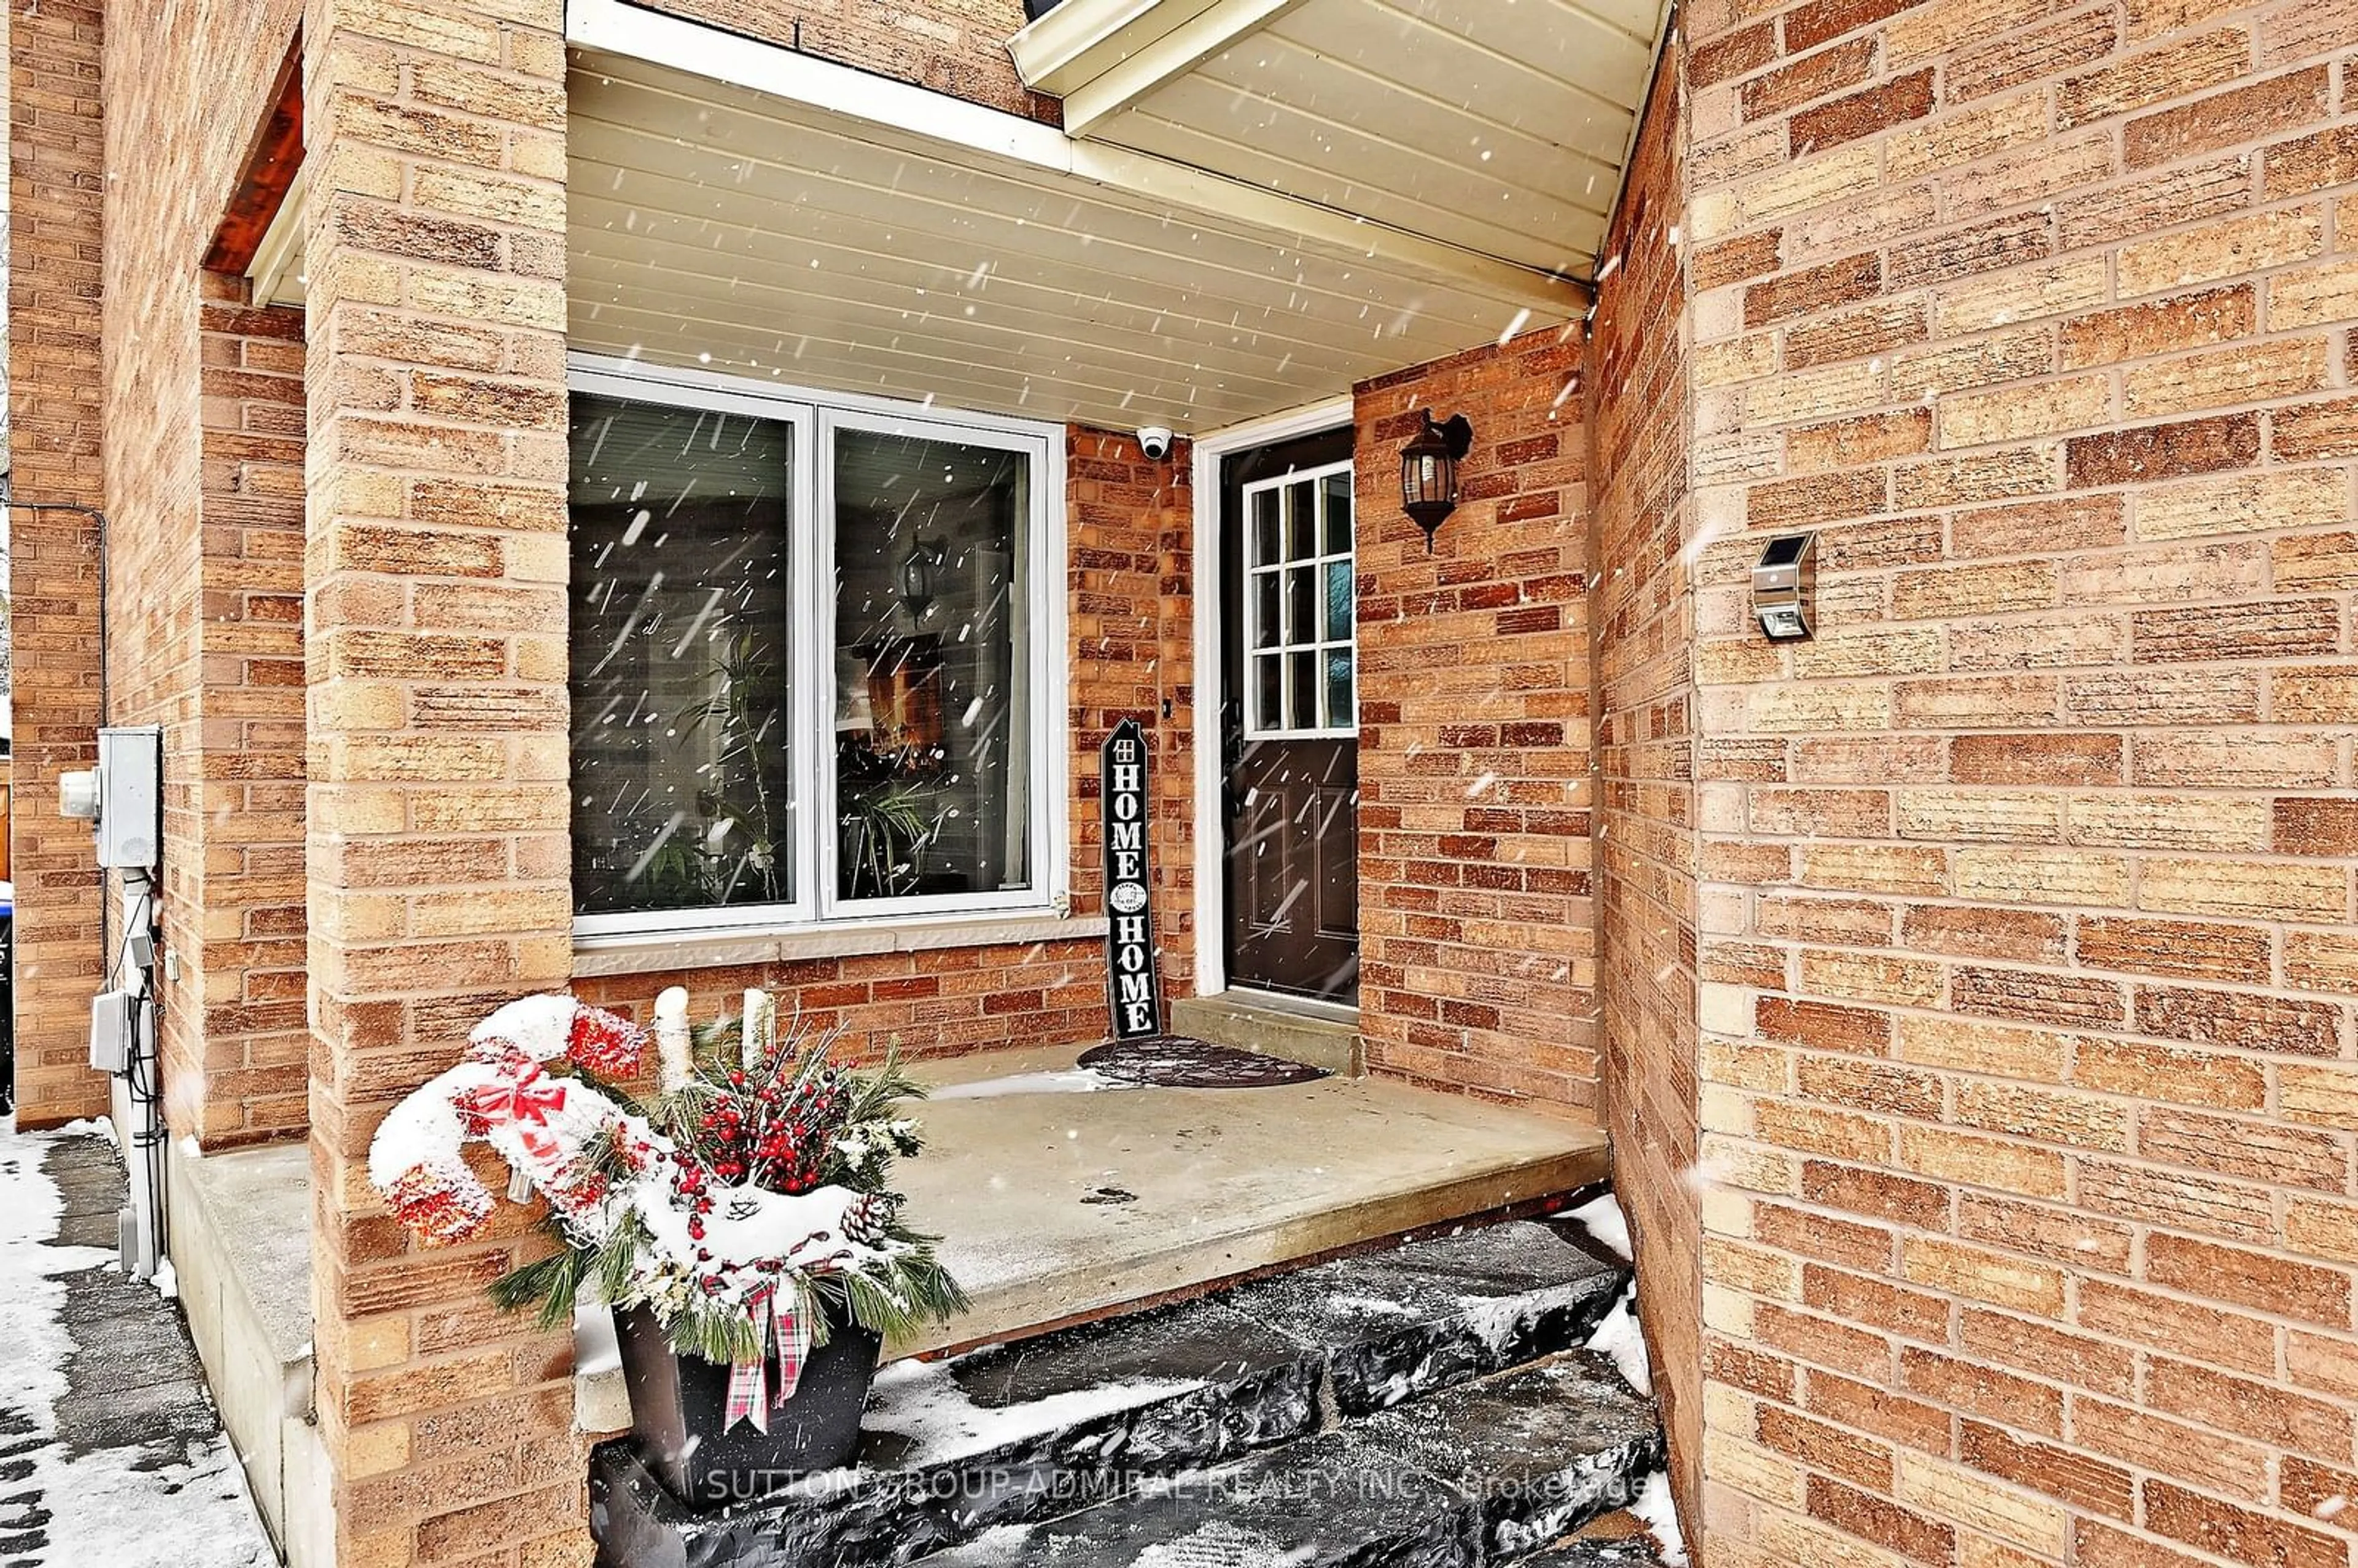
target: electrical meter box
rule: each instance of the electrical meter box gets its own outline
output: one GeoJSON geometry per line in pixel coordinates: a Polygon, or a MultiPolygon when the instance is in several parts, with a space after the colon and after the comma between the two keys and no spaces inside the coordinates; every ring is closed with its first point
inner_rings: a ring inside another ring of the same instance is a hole
{"type": "Polygon", "coordinates": [[[102,868],[132,871],[152,870],[160,864],[161,728],[156,726],[103,728],[98,734],[99,810],[96,826],[97,860],[102,868]]]}

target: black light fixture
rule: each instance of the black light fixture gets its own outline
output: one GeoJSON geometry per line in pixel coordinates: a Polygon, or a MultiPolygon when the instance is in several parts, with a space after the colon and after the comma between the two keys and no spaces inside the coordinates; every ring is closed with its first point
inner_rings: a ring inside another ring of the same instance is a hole
{"type": "Polygon", "coordinates": [[[1458,499],[1458,467],[1472,444],[1472,425],[1463,414],[1454,416],[1444,423],[1436,423],[1429,410],[1424,413],[1422,428],[1401,450],[1401,483],[1403,510],[1424,532],[1430,555],[1435,532],[1455,509],[1458,499]]]}
{"type": "Polygon", "coordinates": [[[898,568],[900,595],[913,620],[921,620],[935,599],[935,571],[946,562],[946,548],[943,540],[915,540],[910,552],[901,562],[898,568]]]}

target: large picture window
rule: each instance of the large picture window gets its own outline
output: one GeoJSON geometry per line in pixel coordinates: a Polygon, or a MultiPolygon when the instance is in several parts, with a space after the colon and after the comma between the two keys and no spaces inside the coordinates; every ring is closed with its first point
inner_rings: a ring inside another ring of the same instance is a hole
{"type": "Polygon", "coordinates": [[[1051,534],[1058,449],[1046,427],[777,398],[708,379],[588,370],[577,373],[571,423],[570,552],[573,873],[578,930],[588,934],[1047,906],[1055,768],[1064,709],[1049,639],[1062,634],[1051,534]]]}

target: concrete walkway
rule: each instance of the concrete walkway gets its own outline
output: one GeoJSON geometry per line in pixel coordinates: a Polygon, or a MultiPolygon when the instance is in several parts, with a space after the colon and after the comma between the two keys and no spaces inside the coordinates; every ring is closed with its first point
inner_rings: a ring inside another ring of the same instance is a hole
{"type": "Polygon", "coordinates": [[[225,1441],[178,1307],[153,1286],[126,1279],[114,1261],[117,1215],[125,1187],[115,1149],[103,1136],[20,1133],[0,1121],[0,1568],[262,1568],[276,1560],[245,1495],[242,1474],[225,1441]]]}

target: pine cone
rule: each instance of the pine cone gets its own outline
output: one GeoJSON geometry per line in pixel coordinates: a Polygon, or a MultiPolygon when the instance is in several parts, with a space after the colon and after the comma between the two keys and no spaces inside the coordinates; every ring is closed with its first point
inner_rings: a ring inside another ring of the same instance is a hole
{"type": "Polygon", "coordinates": [[[843,1234],[847,1239],[860,1246],[879,1247],[888,1239],[888,1230],[896,1212],[897,1201],[889,1195],[861,1195],[846,1208],[843,1220],[843,1234]]]}

